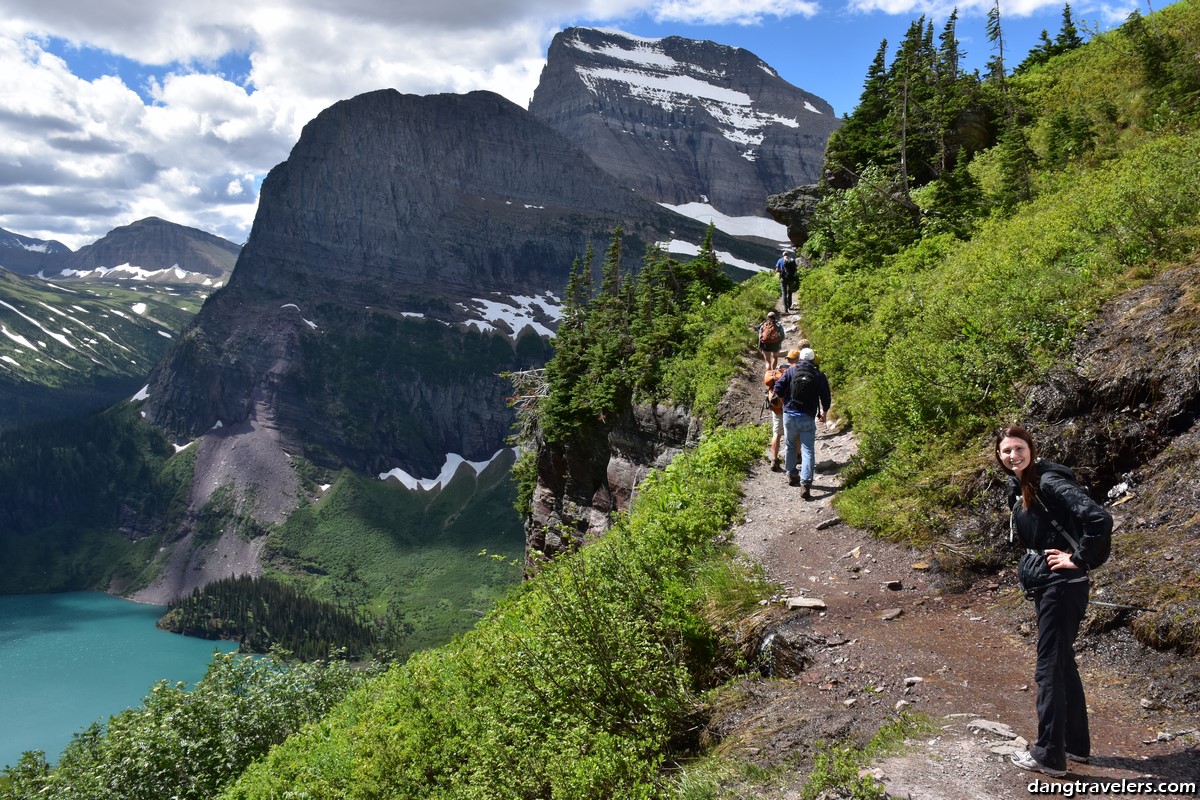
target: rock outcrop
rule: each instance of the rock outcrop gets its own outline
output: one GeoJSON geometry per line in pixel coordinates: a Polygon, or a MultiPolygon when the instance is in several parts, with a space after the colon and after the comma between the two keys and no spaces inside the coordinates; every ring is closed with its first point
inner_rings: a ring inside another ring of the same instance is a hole
{"type": "Polygon", "coordinates": [[[663,468],[687,446],[695,444],[700,434],[699,422],[680,408],[637,406],[611,424],[606,424],[568,445],[538,444],[537,482],[526,523],[525,574],[536,572],[547,559],[582,546],[602,535],[611,525],[613,515],[627,508],[640,482],[651,470],[663,468]]]}
{"type": "Polygon", "coordinates": [[[705,203],[728,215],[763,215],[765,197],[820,179],[827,137],[841,124],[828,102],[788,83],[760,58],[743,49],[675,36],[651,40],[608,30],[570,27],[555,36],[529,110],[578,145],[602,168],[649,200],[674,205],[705,203]]]}
{"type": "Polygon", "coordinates": [[[799,186],[780,194],[772,195],[766,199],[766,210],[775,220],[786,226],[789,240],[794,247],[799,248],[808,240],[810,226],[820,199],[817,184],[799,186]]]}

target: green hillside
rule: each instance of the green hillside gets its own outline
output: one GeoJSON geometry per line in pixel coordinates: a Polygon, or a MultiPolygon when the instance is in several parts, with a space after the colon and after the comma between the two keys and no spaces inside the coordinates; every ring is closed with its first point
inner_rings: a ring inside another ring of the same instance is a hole
{"type": "Polygon", "coordinates": [[[169,287],[151,284],[116,285],[98,282],[52,282],[18,275],[0,268],[0,389],[0,430],[94,412],[134,395],[145,383],[146,376],[199,309],[207,292],[201,287],[169,287]]]}

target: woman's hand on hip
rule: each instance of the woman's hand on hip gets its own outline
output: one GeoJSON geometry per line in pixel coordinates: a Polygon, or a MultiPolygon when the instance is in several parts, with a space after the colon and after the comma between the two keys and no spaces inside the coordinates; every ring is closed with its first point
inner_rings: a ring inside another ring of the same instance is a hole
{"type": "Polygon", "coordinates": [[[1071,554],[1057,549],[1047,549],[1044,552],[1047,557],[1047,561],[1052,571],[1056,571],[1068,569],[1078,569],[1078,567],[1071,559],[1071,554]]]}

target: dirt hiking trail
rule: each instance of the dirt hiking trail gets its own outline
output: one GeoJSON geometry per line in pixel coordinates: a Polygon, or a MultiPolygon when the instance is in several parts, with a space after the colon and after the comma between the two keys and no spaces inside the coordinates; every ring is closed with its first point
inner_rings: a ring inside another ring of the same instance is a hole
{"type": "MultiPolygon", "coordinates": [[[[1200,781],[1200,714],[1154,701],[1161,682],[1196,680],[1196,665],[1142,648],[1125,629],[1078,640],[1077,656],[1088,699],[1093,746],[1090,764],[1071,763],[1067,778],[1059,780],[1011,766],[1007,756],[1036,738],[1033,608],[1017,591],[1011,568],[955,593],[942,586],[927,554],[878,540],[841,522],[831,503],[841,485],[839,473],[856,451],[854,434],[832,425],[818,425],[813,499],[806,502],[781,472],[772,472],[765,457],[744,482],[744,521],[732,532],[737,545],[783,588],[772,607],[789,630],[791,640],[803,639],[803,668],[788,678],[746,680],[739,688],[740,699],[717,711],[711,727],[720,751],[786,775],[767,786],[746,786],[741,796],[798,799],[816,743],[850,738],[864,744],[899,708],[925,714],[935,729],[908,741],[902,751],[869,767],[891,797],[921,800],[1003,800],[1030,796],[1029,784],[1073,784],[1044,790],[1070,796],[1121,796],[1122,791],[1084,791],[1075,781],[1151,783],[1156,791],[1141,788],[1138,797],[1194,796],[1156,790],[1159,783],[1200,781]],[[826,608],[782,610],[788,598],[820,599],[826,608]]],[[[726,403],[739,405],[743,421],[759,421],[762,363],[747,359],[741,382],[726,403]]],[[[800,339],[795,315],[784,316],[789,341],[800,339]]],[[[835,414],[839,387],[833,387],[835,414]]]]}

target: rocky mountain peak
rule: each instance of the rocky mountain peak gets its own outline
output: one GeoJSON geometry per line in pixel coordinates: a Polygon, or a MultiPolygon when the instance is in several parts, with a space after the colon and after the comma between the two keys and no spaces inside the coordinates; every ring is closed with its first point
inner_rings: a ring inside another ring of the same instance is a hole
{"type": "MultiPolygon", "coordinates": [[[[83,277],[134,278],[159,282],[219,285],[226,281],[241,251],[239,245],[209,233],[154,217],[149,217],[114,229],[98,241],[62,258],[52,272],[65,277],[83,277]]],[[[49,276],[52,270],[43,270],[49,276]]]]}
{"type": "Polygon", "coordinates": [[[0,228],[0,267],[19,274],[36,274],[50,260],[60,258],[72,252],[69,247],[55,240],[44,240],[26,236],[0,228]]]}
{"type": "Polygon", "coordinates": [[[700,201],[731,215],[764,215],[764,198],[819,179],[826,140],[840,123],[829,103],[783,80],[773,68],[745,49],[675,36],[652,40],[615,31],[589,28],[568,28],[555,36],[529,111],[582,147],[601,167],[650,200],[675,206],[700,201]]]}
{"type": "MultiPolygon", "coordinates": [[[[438,474],[450,455],[485,461],[503,446],[512,419],[504,399],[510,387],[497,373],[536,365],[544,358],[541,338],[554,314],[546,297],[562,291],[572,264],[589,248],[603,253],[615,228],[624,230],[627,265],[636,269],[648,244],[678,240],[698,245],[706,233],[703,225],[641,198],[598,167],[570,141],[512,102],[492,93],[417,96],[384,89],[336,103],[307,124],[291,153],[264,181],[253,229],[228,285],[206,302],[192,328],[152,377],[147,416],[180,440],[254,419],[280,432],[283,444],[316,460],[378,474],[398,470],[419,479],[438,474]]],[[[752,263],[766,263],[769,249],[717,236],[717,245],[752,263]]]]}

